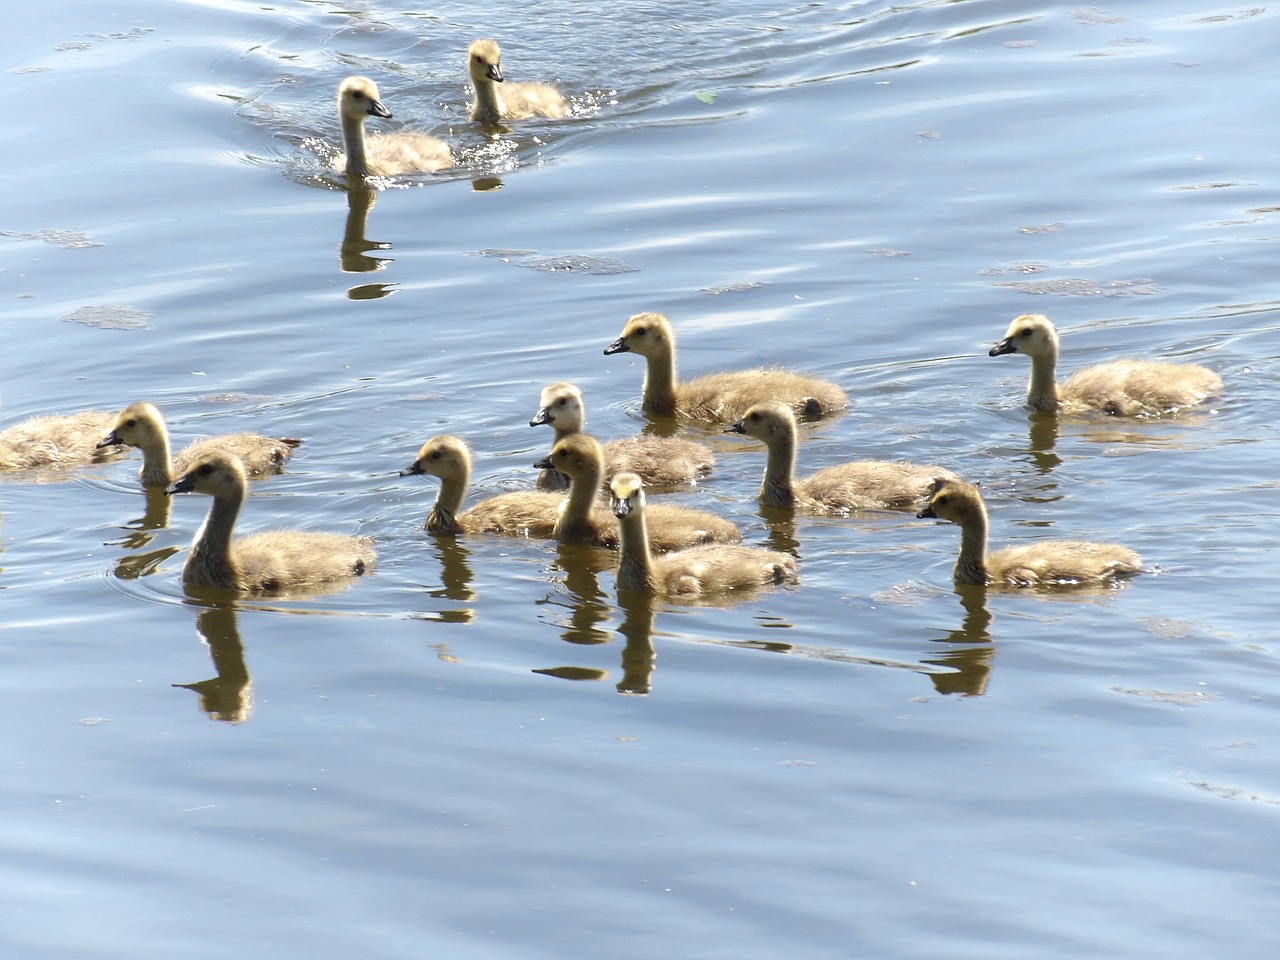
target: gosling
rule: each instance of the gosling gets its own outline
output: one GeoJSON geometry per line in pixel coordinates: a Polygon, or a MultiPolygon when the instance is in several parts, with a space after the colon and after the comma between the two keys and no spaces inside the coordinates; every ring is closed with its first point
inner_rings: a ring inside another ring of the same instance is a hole
{"type": "Polygon", "coordinates": [[[797,422],[791,408],[776,400],[753,405],[741,419],[728,428],[726,432],[748,435],[765,443],[767,450],[766,467],[757,500],[764,506],[797,507],[813,513],[840,515],[859,510],[915,508],[941,479],[959,479],[954,473],[944,468],[907,462],[875,460],[849,462],[828,467],[808,477],[794,479],[797,443],[797,422]]]}
{"type": "Polygon", "coordinates": [[[647,530],[645,497],[641,478],[633,473],[621,473],[611,481],[611,510],[617,518],[621,543],[617,579],[618,591],[633,591],[686,599],[753,589],[764,585],[798,581],[796,560],[788,554],[734,544],[707,543],[652,558],[647,530]]]}
{"type": "Polygon", "coordinates": [[[470,120],[490,123],[539,116],[555,119],[563,118],[567,112],[563,96],[549,84],[532,82],[506,83],[501,70],[501,52],[498,44],[492,39],[480,39],[471,43],[467,52],[468,73],[476,93],[470,111],[470,120]]]}
{"type": "MultiPolygon", "coordinates": [[[[684,438],[643,435],[610,441],[603,446],[606,461],[604,486],[617,474],[627,472],[638,474],[648,487],[670,487],[693,483],[710,472],[714,464],[714,454],[710,447],[684,438]]],[[[574,384],[561,381],[549,385],[541,391],[539,410],[529,422],[530,426],[552,425],[556,440],[585,431],[585,408],[581,392],[574,384]]],[[[569,486],[568,477],[553,470],[542,470],[537,479],[538,489],[563,490],[569,486]]]]}
{"type": "Polygon", "coordinates": [[[363,574],[374,566],[376,556],[371,538],[292,530],[263,532],[232,540],[233,528],[246,494],[246,474],[238,459],[220,450],[200,456],[165,490],[166,494],[193,492],[210,495],[214,499],[206,520],[196,535],[183,567],[183,579],[188,586],[248,593],[279,593],[336,583],[363,574]]]}
{"type": "Polygon", "coordinates": [[[27,419],[0,431],[0,470],[19,470],[50,467],[64,467],[88,464],[114,451],[99,450],[96,440],[114,421],[112,412],[90,410],[67,415],[47,415],[27,419]]]}
{"type": "Polygon", "coordinates": [[[439,493],[425,523],[425,530],[435,533],[456,534],[494,533],[540,539],[552,539],[563,500],[562,496],[544,491],[517,491],[498,495],[481,501],[465,511],[459,513],[470,481],[472,462],[468,446],[458,437],[442,435],[431,438],[421,448],[415,460],[401,471],[401,475],[430,475],[441,479],[439,493]]]}
{"type": "Polygon", "coordinates": [[[954,580],[960,584],[1030,587],[1049,585],[1099,584],[1142,572],[1141,560],[1137,553],[1119,544],[1076,540],[1050,540],[1006,547],[987,554],[988,516],[978,488],[962,481],[949,480],[941,483],[933,493],[927,506],[918,513],[917,517],[948,520],[962,527],[959,557],[954,568],[954,580]]]}
{"type": "MultiPolygon", "coordinates": [[[[599,442],[585,434],[574,434],[557,441],[549,456],[534,463],[535,468],[556,470],[570,477],[570,491],[554,528],[554,538],[561,543],[573,543],[617,548],[619,541],[617,519],[611,512],[599,506],[597,497],[604,477],[604,454],[599,442]]],[[[659,553],[709,542],[734,543],[741,540],[740,530],[728,521],[709,512],[663,504],[649,508],[650,546],[659,553]]]]}
{"type": "Polygon", "coordinates": [[[370,116],[389,119],[392,115],[380,99],[377,85],[367,77],[354,76],[343,79],[338,90],[338,113],[342,128],[345,153],[335,160],[335,169],[352,177],[387,176],[409,173],[432,172],[451,167],[454,161],[449,146],[438,138],[412,131],[401,131],[377,135],[365,140],[365,121],[370,116]]]}
{"type": "Polygon", "coordinates": [[[1059,352],[1059,338],[1053,324],[1042,314],[1026,314],[1013,319],[1004,338],[989,350],[990,357],[1019,352],[1028,355],[1031,361],[1031,376],[1027,399],[1028,406],[1043,412],[1073,414],[1095,412],[1124,417],[1159,416],[1197,405],[1222,393],[1223,382],[1216,372],[1199,365],[1127,359],[1113,361],[1080,369],[1059,386],[1055,373],[1059,352]]]}
{"type": "Polygon", "coordinates": [[[679,414],[695,421],[714,423],[731,423],[741,418],[749,406],[765,400],[780,400],[791,406],[800,416],[821,417],[843,410],[848,402],[843,390],[833,383],[790,371],[766,368],[710,374],[680,383],[676,377],[676,348],[673,328],[666,317],[659,313],[647,312],[630,316],[619,338],[604,350],[605,355],[633,351],[646,359],[646,372],[643,388],[643,409],[649,413],[663,415],[679,414]]]}
{"type": "Polygon", "coordinates": [[[241,461],[247,476],[255,478],[278,472],[302,441],[295,438],[273,438],[247,433],[223,435],[196,441],[184,448],[171,460],[169,436],[161,412],[150,403],[136,403],[127,407],[116,416],[110,430],[98,444],[99,448],[121,445],[139,448],[143,455],[143,463],[139,473],[140,481],[146,486],[169,485],[197,459],[205,454],[220,451],[231,454],[241,461]]]}

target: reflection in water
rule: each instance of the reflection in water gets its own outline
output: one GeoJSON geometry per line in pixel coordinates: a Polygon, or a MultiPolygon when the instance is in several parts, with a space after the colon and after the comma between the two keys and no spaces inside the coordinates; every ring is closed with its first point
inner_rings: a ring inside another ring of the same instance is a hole
{"type": "Polygon", "coordinates": [[[946,668],[947,672],[929,674],[936,691],[943,694],[983,695],[991,672],[995,648],[989,631],[993,618],[986,606],[987,588],[979,585],[955,584],[955,590],[965,611],[965,616],[959,628],[950,632],[937,642],[965,645],[945,652],[935,658],[925,659],[921,662],[946,668]]]}
{"type": "Polygon", "coordinates": [[[214,720],[236,723],[245,722],[252,713],[252,683],[244,658],[244,653],[237,626],[235,606],[230,604],[220,604],[202,609],[197,619],[197,631],[207,646],[217,674],[214,678],[192,683],[174,683],[173,687],[193,690],[198,694],[200,708],[214,720]]]}
{"type": "MultiPolygon", "coordinates": [[[[472,588],[473,573],[468,562],[469,553],[458,537],[450,534],[438,533],[431,536],[436,558],[440,561],[440,585],[426,589],[430,597],[465,604],[474,600],[476,596],[472,588]]],[[[450,607],[416,615],[420,619],[451,623],[471,623],[475,618],[475,609],[465,606],[460,608],[450,607]]]]}
{"type": "Polygon", "coordinates": [[[652,639],[656,605],[655,599],[647,594],[625,591],[619,594],[619,603],[624,613],[624,619],[618,630],[626,639],[621,659],[622,677],[615,686],[620,694],[646,695],[651,691],[651,679],[656,663],[656,652],[652,639]]]}
{"type": "Polygon", "coordinates": [[[1055,451],[1059,428],[1058,417],[1054,414],[1034,411],[1029,414],[1029,453],[1036,468],[1042,474],[1050,472],[1061,465],[1061,458],[1055,451]]]}
{"type": "Polygon", "coordinates": [[[794,519],[796,511],[794,507],[786,507],[758,504],[757,514],[765,521],[768,533],[761,546],[799,558],[800,542],[797,537],[794,519]]]}
{"type": "Polygon", "coordinates": [[[472,189],[476,192],[485,192],[502,189],[503,185],[503,181],[498,176],[486,176],[482,177],[477,177],[472,180],[472,189]]]}
{"type": "MultiPolygon", "coordinates": [[[[154,531],[168,527],[172,499],[164,493],[164,487],[145,487],[146,506],[144,515],[126,524],[127,534],[119,540],[107,542],[121,546],[129,550],[142,550],[154,540],[154,531]]],[[[114,574],[118,579],[130,580],[151,574],[166,560],[181,551],[181,547],[171,546],[156,550],[126,555],[116,562],[114,574]]]]}
{"type": "MultiPolygon", "coordinates": [[[[555,566],[564,572],[563,585],[570,595],[568,617],[558,622],[565,629],[561,637],[569,643],[590,645],[606,643],[611,639],[611,632],[601,626],[611,615],[612,607],[608,597],[600,588],[597,573],[603,569],[611,569],[614,563],[613,554],[599,548],[573,544],[559,544],[555,566]]],[[[539,603],[554,606],[563,606],[565,601],[562,597],[553,594],[539,603]]]]}
{"type": "Polygon", "coordinates": [[[353,273],[375,272],[384,269],[391,259],[368,256],[370,250],[387,250],[391,248],[391,244],[366,240],[368,214],[376,202],[377,192],[364,183],[352,183],[347,190],[349,210],[340,249],[340,267],[344,272],[353,273]]]}

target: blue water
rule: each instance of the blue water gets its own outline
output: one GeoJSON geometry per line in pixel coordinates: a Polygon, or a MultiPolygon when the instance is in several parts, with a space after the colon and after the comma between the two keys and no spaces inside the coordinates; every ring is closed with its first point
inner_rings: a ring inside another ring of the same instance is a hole
{"type": "Polygon", "coordinates": [[[0,626],[6,779],[0,842],[0,941],[7,957],[542,957],[1272,957],[1279,802],[1275,638],[1278,301],[1273,56],[1280,22],[1272,9],[1135,2],[1104,9],[1047,3],[494,5],[141,3],[116,11],[73,1],[10,10],[0,232],[0,426],[44,412],[158,403],[178,440],[243,428],[306,439],[284,474],[254,485],[241,528],[296,526],[374,536],[378,571],[337,594],[209,608],[183,594],[180,560],[208,505],[199,496],[149,503],[136,486],[137,455],[64,474],[0,478],[0,626]],[[1159,570],[1117,590],[1065,595],[956,593],[950,579],[958,531],[901,513],[772,523],[753,504],[764,456],[754,443],[691,429],[718,449],[718,470],[696,489],[668,496],[734,518],[750,542],[795,550],[803,582],[732,607],[620,608],[600,557],[497,537],[438,541],[421,530],[436,485],[396,475],[432,433],[457,432],[476,450],[476,495],[529,485],[549,434],[526,426],[546,382],[571,379],[585,391],[591,429],[605,439],[641,429],[639,363],[602,352],[632,312],[653,309],[677,323],[683,374],[777,362],[835,379],[850,393],[849,413],[806,430],[800,470],[871,455],[941,463],[983,483],[996,543],[1047,535],[1121,539],[1159,570]],[[1228,393],[1209,410],[1170,421],[1032,427],[1023,408],[1024,358],[986,356],[1016,313],[1045,311],[1063,332],[1065,369],[1127,354],[1199,362],[1222,372],[1228,393]],[[372,76],[401,126],[445,136],[464,159],[456,170],[383,183],[370,210],[355,209],[323,162],[338,146],[333,91],[354,72],[372,76]],[[467,122],[463,51],[479,35],[500,39],[507,78],[554,80],[573,103],[568,120],[521,122],[493,141],[467,122]]]}

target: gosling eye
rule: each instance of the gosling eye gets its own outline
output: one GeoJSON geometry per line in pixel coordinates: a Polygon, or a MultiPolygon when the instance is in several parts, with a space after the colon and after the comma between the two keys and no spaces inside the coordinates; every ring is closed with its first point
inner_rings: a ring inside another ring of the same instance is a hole
{"type": "Polygon", "coordinates": [[[1031,328],[1025,328],[1019,332],[1018,336],[1023,338],[1028,337],[1032,334],[1031,328]]]}
{"type": "Polygon", "coordinates": [[[364,99],[365,95],[362,91],[357,90],[353,91],[352,95],[354,99],[360,100],[364,99]]]}
{"type": "Polygon", "coordinates": [[[754,422],[758,422],[761,420],[761,416],[758,412],[754,412],[750,415],[750,419],[754,422]]]}
{"type": "Polygon", "coordinates": [[[433,451],[430,455],[430,460],[439,460],[442,455],[441,451],[433,451]]]}
{"type": "Polygon", "coordinates": [[[199,475],[204,476],[210,475],[213,471],[213,467],[209,464],[205,464],[200,467],[198,471],[199,475]]]}
{"type": "Polygon", "coordinates": [[[647,328],[643,327],[639,327],[633,331],[633,335],[638,337],[642,337],[647,333],[647,328]]]}
{"type": "Polygon", "coordinates": [[[568,398],[561,398],[558,402],[558,406],[562,407],[566,406],[568,402],[568,398]]]}
{"type": "Polygon", "coordinates": [[[137,420],[132,418],[127,420],[125,424],[126,427],[131,427],[136,426],[137,420]]]}
{"type": "Polygon", "coordinates": [[[944,495],[935,499],[934,503],[939,506],[946,505],[949,501],[949,496],[944,495]]]}

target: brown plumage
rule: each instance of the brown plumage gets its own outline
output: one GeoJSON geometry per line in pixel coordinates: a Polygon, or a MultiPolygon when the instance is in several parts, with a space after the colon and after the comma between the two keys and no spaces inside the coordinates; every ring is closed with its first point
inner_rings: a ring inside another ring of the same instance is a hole
{"type": "MultiPolygon", "coordinates": [[[[639,474],[647,487],[670,487],[692,483],[710,472],[714,464],[714,453],[707,445],[683,438],[640,434],[633,437],[614,440],[604,444],[605,467],[604,486],[617,474],[627,472],[639,474]]],[[[548,423],[554,428],[556,440],[585,431],[585,408],[581,392],[574,384],[559,380],[541,390],[540,408],[530,421],[530,427],[548,423]]],[[[542,470],[536,483],[540,489],[563,490],[569,486],[568,477],[551,470],[542,470]]]]}
{"type": "Polygon", "coordinates": [[[563,96],[552,85],[535,82],[511,83],[505,81],[501,68],[501,52],[498,44],[492,39],[480,39],[471,43],[467,52],[468,74],[475,90],[475,95],[470,112],[470,120],[494,123],[504,120],[521,119],[537,115],[554,119],[563,118],[567,112],[563,96]]]}
{"type": "Polygon", "coordinates": [[[641,478],[634,473],[623,473],[612,479],[610,509],[618,519],[620,543],[617,589],[688,598],[750,590],[769,584],[797,581],[796,559],[785,553],[726,543],[703,544],[652,557],[647,527],[646,505],[641,478]]]}
{"type": "MultiPolygon", "coordinates": [[[[568,476],[571,483],[569,494],[555,527],[554,536],[560,542],[616,547],[619,542],[617,519],[610,511],[601,507],[598,500],[598,492],[603,481],[604,463],[602,447],[595,439],[585,434],[574,434],[557,441],[549,456],[533,464],[542,469],[553,469],[568,476]]],[[[663,552],[709,542],[733,543],[741,540],[741,534],[732,523],[708,512],[664,504],[649,508],[649,542],[654,550],[663,552]]]]}
{"type": "Polygon", "coordinates": [[[1039,411],[1072,414],[1095,412],[1118,416],[1158,416],[1196,405],[1221,394],[1224,385],[1219,374],[1200,365],[1129,359],[1116,360],[1078,370],[1060,385],[1055,379],[1060,347],[1058,333],[1048,318],[1040,314],[1025,314],[1014,319],[1002,340],[990,349],[989,356],[1017,353],[1027,354],[1031,361],[1031,375],[1026,404],[1039,411]]]}
{"type": "Polygon", "coordinates": [[[143,463],[138,475],[144,485],[168,485],[202,455],[219,451],[233,455],[241,461],[247,476],[254,478],[277,472],[302,441],[295,438],[273,438],[247,433],[221,435],[196,441],[188,445],[170,459],[170,442],[163,415],[150,403],[135,403],[126,408],[115,417],[110,429],[99,443],[99,447],[122,445],[138,448],[143,452],[143,463]]]}
{"type": "Polygon", "coordinates": [[[214,497],[208,516],[193,541],[183,568],[183,579],[188,585],[249,593],[276,593],[313,588],[363,574],[373,566],[376,556],[371,538],[291,530],[261,532],[232,540],[233,527],[246,494],[246,475],[238,459],[219,450],[197,458],[165,492],[169,494],[195,492],[214,497]]]}
{"type": "Polygon", "coordinates": [[[352,76],[342,80],[338,92],[338,113],[342,128],[345,153],[335,160],[335,169],[355,177],[382,176],[420,172],[431,172],[453,166],[453,159],[449,146],[439,138],[412,131],[400,131],[365,137],[365,121],[370,116],[390,119],[392,114],[381,101],[376,83],[366,77],[352,76]]]}
{"type": "Polygon", "coordinates": [[[443,533],[495,533],[541,539],[551,539],[564,497],[544,491],[517,491],[498,495],[481,501],[465,511],[459,512],[469,486],[472,464],[470,452],[463,440],[453,436],[441,435],[432,438],[423,445],[416,458],[400,475],[432,475],[441,480],[439,493],[425,524],[427,531],[443,533]]]}
{"type": "Polygon", "coordinates": [[[987,553],[988,516],[978,487],[962,481],[953,480],[941,482],[918,517],[948,520],[962,527],[959,557],[953,571],[957,584],[995,584],[1020,587],[1041,585],[1096,583],[1142,572],[1140,556],[1127,547],[1112,543],[1070,540],[1048,540],[1010,546],[987,553]]]}
{"type": "Polygon", "coordinates": [[[775,401],[753,405],[743,417],[726,431],[748,435],[765,443],[767,450],[766,468],[758,495],[759,502],[767,506],[796,507],[815,513],[839,514],[868,509],[893,509],[914,507],[925,498],[939,479],[959,479],[953,472],[937,466],[898,461],[857,461],[833,465],[804,478],[794,478],[798,430],[795,417],[788,405],[775,401]]]}
{"type": "Polygon", "coordinates": [[[112,423],[115,415],[108,411],[83,411],[69,415],[48,415],[27,419],[0,431],[0,470],[11,470],[82,465],[104,458],[119,451],[99,451],[97,440],[112,423]]]}
{"type": "Polygon", "coordinates": [[[643,388],[643,409],[655,414],[678,414],[697,421],[713,423],[731,423],[739,419],[752,404],[767,400],[779,400],[790,405],[800,416],[825,416],[844,409],[848,403],[844,391],[834,383],[790,371],[771,368],[714,373],[679,383],[676,377],[676,348],[673,328],[666,317],[659,313],[647,312],[634,315],[628,320],[620,337],[603,351],[607,355],[632,351],[646,358],[646,372],[643,388]]]}

